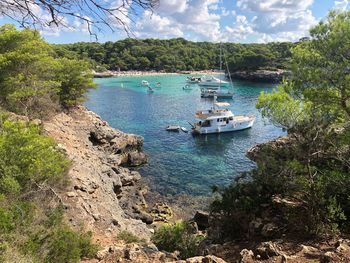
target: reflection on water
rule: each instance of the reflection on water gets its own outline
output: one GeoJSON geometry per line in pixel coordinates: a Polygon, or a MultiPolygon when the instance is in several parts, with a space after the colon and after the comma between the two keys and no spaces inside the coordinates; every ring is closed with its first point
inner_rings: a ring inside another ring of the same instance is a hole
{"type": "Polygon", "coordinates": [[[234,82],[234,100],[224,100],[231,103],[230,109],[236,114],[254,114],[258,116],[252,129],[232,133],[214,134],[199,136],[193,136],[189,133],[164,131],[167,125],[176,124],[190,129],[189,121],[193,124],[195,111],[212,107],[212,99],[200,99],[200,88],[194,84],[192,90],[183,90],[182,88],[185,84],[186,75],[162,76],[125,77],[102,79],[96,79],[99,89],[91,90],[88,95],[87,107],[95,112],[105,119],[114,127],[130,133],[139,134],[145,138],[144,149],[151,156],[149,164],[141,168],[140,172],[149,179],[151,188],[163,194],[170,194],[187,193],[193,195],[209,194],[211,185],[218,184],[228,184],[236,174],[252,169],[255,164],[244,156],[246,151],[255,144],[267,141],[283,134],[281,130],[271,125],[265,125],[259,113],[255,108],[257,98],[261,91],[272,91],[272,85],[241,82],[234,82]],[[141,80],[147,80],[153,88],[156,82],[161,81],[161,88],[156,88],[154,93],[147,93],[147,87],[141,86],[141,80]]]}

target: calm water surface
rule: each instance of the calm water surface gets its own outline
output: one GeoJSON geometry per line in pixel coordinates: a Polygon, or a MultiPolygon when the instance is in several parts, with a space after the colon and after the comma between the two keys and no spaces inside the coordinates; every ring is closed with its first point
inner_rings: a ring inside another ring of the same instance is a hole
{"type": "Polygon", "coordinates": [[[141,174],[149,179],[151,189],[164,194],[178,194],[182,193],[194,195],[209,194],[211,185],[220,185],[227,184],[238,174],[251,169],[256,165],[245,157],[245,153],[250,147],[277,137],[283,134],[282,130],[264,123],[259,112],[255,108],[257,98],[261,91],[272,91],[273,86],[268,84],[260,84],[245,82],[233,82],[234,99],[229,108],[236,114],[255,114],[257,119],[252,129],[232,133],[208,135],[194,137],[190,134],[169,132],[165,131],[166,126],[172,124],[180,125],[190,129],[189,121],[193,123],[195,111],[212,107],[212,99],[200,99],[200,91],[198,85],[193,85],[193,89],[185,92],[182,88],[185,84],[186,75],[168,75],[162,76],[127,77],[95,79],[98,89],[89,91],[86,106],[106,120],[114,127],[126,132],[141,135],[145,138],[144,149],[150,156],[150,163],[141,169],[141,174]],[[148,80],[153,87],[157,81],[161,82],[161,88],[156,88],[154,93],[147,93],[147,88],[141,86],[141,80],[148,80]]]}

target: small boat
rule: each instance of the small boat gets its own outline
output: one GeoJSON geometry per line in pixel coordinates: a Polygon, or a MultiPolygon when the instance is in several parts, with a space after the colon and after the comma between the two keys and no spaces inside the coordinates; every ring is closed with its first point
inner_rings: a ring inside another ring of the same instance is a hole
{"type": "Polygon", "coordinates": [[[200,82],[198,84],[199,86],[203,86],[216,87],[225,86],[229,85],[229,82],[219,79],[213,76],[204,76],[206,77],[202,77],[200,82]]]}
{"type": "Polygon", "coordinates": [[[141,85],[146,86],[150,85],[149,84],[149,82],[145,80],[142,80],[141,83],[141,85]]]}
{"type": "Polygon", "coordinates": [[[228,91],[217,90],[209,89],[203,89],[202,87],[201,92],[201,97],[204,98],[214,98],[215,95],[218,98],[223,98],[232,99],[233,97],[233,93],[228,91]]]}
{"type": "Polygon", "coordinates": [[[156,87],[161,87],[161,83],[159,82],[157,82],[156,85],[156,87]]]}
{"type": "Polygon", "coordinates": [[[187,84],[187,86],[186,84],[183,88],[183,90],[192,90],[192,87],[191,86],[187,84]]]}
{"type": "Polygon", "coordinates": [[[188,133],[188,129],[187,129],[184,127],[179,128],[185,133],[188,133]]]}
{"type": "Polygon", "coordinates": [[[170,125],[166,127],[166,130],[169,131],[174,131],[178,132],[180,130],[180,126],[176,125],[170,125]]]}
{"type": "Polygon", "coordinates": [[[252,127],[256,118],[254,115],[250,115],[238,116],[234,115],[231,110],[227,109],[223,109],[220,107],[226,107],[230,105],[229,103],[225,102],[216,102],[216,96],[214,96],[214,100],[213,107],[208,110],[198,111],[195,115],[200,121],[192,125],[192,134],[202,134],[219,133],[237,131],[247,129],[252,127]]]}
{"type": "Polygon", "coordinates": [[[201,78],[200,77],[196,77],[190,76],[192,77],[187,77],[186,80],[186,82],[192,84],[196,84],[200,82],[201,80],[201,78]]]}

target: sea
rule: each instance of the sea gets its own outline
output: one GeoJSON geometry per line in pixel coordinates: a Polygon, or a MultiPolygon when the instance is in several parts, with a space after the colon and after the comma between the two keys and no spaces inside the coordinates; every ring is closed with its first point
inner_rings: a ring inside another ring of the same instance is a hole
{"type": "Polygon", "coordinates": [[[252,114],[258,116],[254,125],[251,129],[228,133],[194,136],[190,133],[181,132],[170,132],[165,129],[167,125],[180,125],[190,130],[190,124],[196,121],[194,114],[198,110],[209,109],[213,104],[213,100],[200,98],[200,87],[196,84],[191,86],[192,90],[184,90],[187,74],[171,74],[155,76],[129,76],[95,79],[98,88],[89,91],[87,95],[86,107],[98,114],[112,126],[125,132],[144,136],[144,151],[150,156],[149,163],[138,170],[146,179],[151,190],[167,196],[182,194],[197,196],[210,195],[212,186],[226,186],[236,177],[240,174],[254,169],[256,165],[246,157],[246,152],[256,144],[263,143],[286,134],[280,128],[276,127],[263,118],[255,106],[261,92],[272,92],[276,86],[271,84],[240,81],[235,81],[227,88],[235,94],[233,100],[222,100],[230,103],[229,107],[235,115],[252,114]],[[147,80],[154,89],[152,93],[148,92],[146,87],[141,84],[142,80],[147,80]],[[156,86],[159,81],[160,87],[156,86]]]}

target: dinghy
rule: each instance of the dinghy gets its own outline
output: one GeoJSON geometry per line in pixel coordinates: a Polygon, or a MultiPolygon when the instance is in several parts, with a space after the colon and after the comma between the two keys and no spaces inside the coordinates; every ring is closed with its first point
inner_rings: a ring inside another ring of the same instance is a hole
{"type": "Polygon", "coordinates": [[[180,126],[176,125],[170,125],[166,127],[166,130],[169,131],[174,131],[178,132],[180,130],[180,126]]]}

